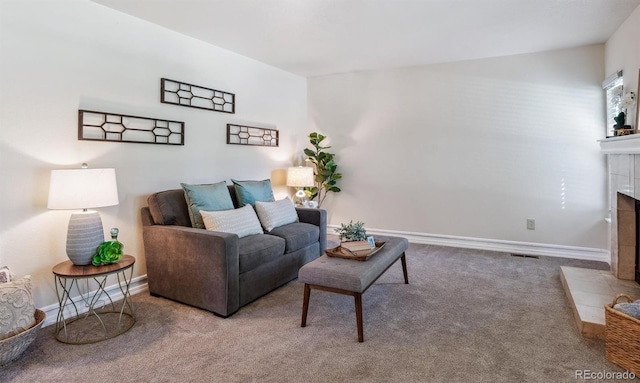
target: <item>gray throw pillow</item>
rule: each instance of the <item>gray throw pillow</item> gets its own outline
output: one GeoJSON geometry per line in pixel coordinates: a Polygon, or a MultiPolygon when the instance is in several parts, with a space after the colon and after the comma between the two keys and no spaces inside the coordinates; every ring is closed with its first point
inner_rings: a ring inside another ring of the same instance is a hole
{"type": "Polygon", "coordinates": [[[626,314],[634,318],[639,319],[640,319],[640,300],[637,300],[637,301],[629,303],[620,303],[616,304],[613,308],[626,314]]]}
{"type": "Polygon", "coordinates": [[[188,206],[192,227],[197,228],[205,228],[200,211],[217,211],[235,209],[226,183],[223,181],[215,184],[190,184],[180,183],[185,193],[185,198],[188,206]]]}

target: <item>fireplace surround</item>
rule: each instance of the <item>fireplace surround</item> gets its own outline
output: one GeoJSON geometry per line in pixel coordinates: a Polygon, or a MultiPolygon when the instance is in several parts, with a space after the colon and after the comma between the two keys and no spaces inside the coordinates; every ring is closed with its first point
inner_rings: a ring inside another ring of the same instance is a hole
{"type": "Polygon", "coordinates": [[[636,238],[635,236],[636,241],[635,250],[635,281],[640,284],[640,232],[639,234],[640,228],[640,200],[635,200],[635,232],[636,238]]]}
{"type": "Polygon", "coordinates": [[[602,153],[607,156],[610,215],[610,234],[611,272],[616,278],[626,280],[636,280],[637,262],[637,250],[640,237],[637,233],[640,229],[636,211],[636,201],[640,201],[640,133],[626,136],[608,138],[599,141],[602,153]]]}
{"type": "Polygon", "coordinates": [[[561,266],[560,278],[575,318],[578,329],[584,336],[605,339],[605,314],[604,306],[611,303],[613,298],[619,293],[623,293],[635,299],[640,299],[640,283],[636,283],[638,264],[638,252],[640,248],[640,214],[637,210],[640,205],[640,133],[626,136],[616,137],[600,140],[601,152],[607,156],[610,216],[608,220],[610,224],[610,270],[602,270],[561,266]]]}
{"type": "MultiPolygon", "coordinates": [[[[617,192],[616,195],[616,203],[617,207],[615,213],[612,217],[612,225],[615,224],[616,230],[615,240],[616,246],[616,250],[612,249],[612,260],[611,265],[612,271],[617,278],[627,280],[634,280],[639,281],[638,276],[638,242],[640,239],[638,235],[639,224],[638,210],[640,206],[640,201],[630,196],[617,192]],[[613,255],[614,251],[616,253],[615,262],[613,255]]],[[[612,246],[614,241],[612,239],[612,246]]]]}

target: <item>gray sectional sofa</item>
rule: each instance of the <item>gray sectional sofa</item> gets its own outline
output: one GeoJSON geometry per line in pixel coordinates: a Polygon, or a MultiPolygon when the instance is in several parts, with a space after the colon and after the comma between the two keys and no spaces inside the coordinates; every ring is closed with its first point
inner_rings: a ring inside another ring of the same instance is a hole
{"type": "MultiPolygon", "coordinates": [[[[296,278],[300,267],[322,255],[326,247],[326,211],[321,209],[295,208],[300,221],[275,228],[270,233],[251,235],[241,238],[234,234],[192,228],[187,204],[182,188],[155,193],[148,197],[148,207],[142,207],[143,238],[149,291],[153,296],[160,296],[210,311],[219,316],[228,317],[245,305],[296,278]]],[[[234,206],[238,207],[234,186],[228,186],[234,206]]]]}

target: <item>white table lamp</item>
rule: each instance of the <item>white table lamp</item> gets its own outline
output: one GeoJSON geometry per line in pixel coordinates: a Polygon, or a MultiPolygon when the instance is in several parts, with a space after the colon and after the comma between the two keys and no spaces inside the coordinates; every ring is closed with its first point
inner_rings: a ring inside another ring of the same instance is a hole
{"type": "Polygon", "coordinates": [[[47,208],[52,209],[77,210],[82,208],[82,212],[73,213],[70,218],[67,235],[66,249],[69,259],[76,265],[89,265],[97,248],[104,240],[104,233],[101,219],[98,212],[88,209],[115,205],[119,204],[115,169],[111,168],[101,169],[88,169],[85,163],[81,169],[52,170],[47,208]]]}
{"type": "Polygon", "coordinates": [[[298,189],[295,195],[301,205],[306,198],[305,191],[301,188],[314,186],[314,175],[313,168],[309,167],[297,166],[299,167],[289,167],[287,170],[287,179],[286,184],[291,187],[295,187],[298,189]]]}

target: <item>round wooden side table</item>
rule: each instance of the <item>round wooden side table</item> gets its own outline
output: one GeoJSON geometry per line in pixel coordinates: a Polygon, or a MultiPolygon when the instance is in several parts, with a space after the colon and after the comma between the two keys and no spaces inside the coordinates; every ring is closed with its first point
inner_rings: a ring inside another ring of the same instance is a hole
{"type": "Polygon", "coordinates": [[[129,330],[136,321],[135,311],[131,301],[130,288],[135,260],[132,255],[124,255],[118,263],[96,267],[92,265],[82,266],[75,265],[69,260],[60,263],[53,267],[53,272],[59,304],[59,310],[56,321],[55,336],[58,341],[71,344],[84,344],[93,343],[112,338],[129,330]],[[118,288],[123,300],[114,302],[107,290],[107,278],[112,275],[116,275],[118,288]],[[83,280],[85,281],[83,288],[78,283],[83,280]],[[71,297],[73,293],[79,294],[75,298],[71,297]]]}

